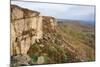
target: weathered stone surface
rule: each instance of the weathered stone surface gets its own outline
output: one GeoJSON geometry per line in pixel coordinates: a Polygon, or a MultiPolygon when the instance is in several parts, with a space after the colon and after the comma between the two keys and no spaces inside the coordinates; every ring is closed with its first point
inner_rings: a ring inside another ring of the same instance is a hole
{"type": "Polygon", "coordinates": [[[40,13],[36,11],[31,10],[23,8],[24,16],[24,18],[34,17],[39,16],[40,13]]]}
{"type": "Polygon", "coordinates": [[[30,29],[34,29],[35,30],[37,26],[36,27],[37,21],[37,17],[30,17],[32,18],[27,18],[25,19],[25,23],[27,23],[27,24],[30,29]]]}
{"type": "Polygon", "coordinates": [[[56,29],[55,28],[57,25],[56,21],[54,17],[47,16],[43,16],[43,32],[46,33],[51,33],[55,31],[56,29]]]}
{"type": "Polygon", "coordinates": [[[11,8],[11,19],[13,20],[20,19],[24,17],[23,14],[24,13],[22,9],[18,6],[14,5],[12,5],[11,8]]]}
{"type": "Polygon", "coordinates": [[[16,36],[21,36],[22,33],[25,27],[24,25],[25,23],[24,24],[24,19],[19,19],[21,20],[15,20],[13,24],[14,24],[14,27],[16,32],[16,36]]]}
{"type": "Polygon", "coordinates": [[[41,16],[37,18],[40,18],[38,19],[37,28],[37,36],[36,34],[37,38],[37,39],[41,39],[43,34],[42,25],[42,17],[41,16]]]}
{"type": "Polygon", "coordinates": [[[11,22],[11,56],[12,56],[14,52],[13,53],[14,49],[13,51],[14,47],[13,48],[14,44],[16,36],[16,35],[13,24],[11,22]]]}
{"type": "Polygon", "coordinates": [[[26,39],[21,41],[21,45],[20,43],[21,47],[21,54],[27,54],[28,49],[29,50],[31,43],[30,45],[31,41],[29,36],[27,37],[26,38],[26,39]]]}
{"type": "Polygon", "coordinates": [[[12,57],[13,64],[12,67],[15,66],[24,65],[28,65],[33,63],[31,59],[28,55],[19,55],[12,57]],[[14,61],[15,61],[15,62],[14,63],[14,61]]]}
{"type": "Polygon", "coordinates": [[[19,19],[32,17],[37,16],[40,14],[39,12],[30,10],[28,9],[23,8],[23,9],[16,5],[11,5],[11,19],[14,20],[19,19]]]}

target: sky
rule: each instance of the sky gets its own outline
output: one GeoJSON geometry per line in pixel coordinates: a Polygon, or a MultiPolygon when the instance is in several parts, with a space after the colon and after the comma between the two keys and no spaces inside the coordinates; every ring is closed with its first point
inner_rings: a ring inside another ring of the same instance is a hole
{"type": "Polygon", "coordinates": [[[73,5],[69,4],[71,5],[67,4],[55,4],[51,3],[53,4],[49,3],[41,3],[37,2],[39,3],[35,2],[29,2],[15,1],[11,1],[11,4],[14,4],[24,8],[27,8],[31,10],[39,11],[41,14],[41,15],[48,16],[52,16],[57,18],[58,19],[67,19],[76,20],[80,20],[92,23],[95,21],[95,6],[91,5],[93,6],[79,5],[73,5]]]}

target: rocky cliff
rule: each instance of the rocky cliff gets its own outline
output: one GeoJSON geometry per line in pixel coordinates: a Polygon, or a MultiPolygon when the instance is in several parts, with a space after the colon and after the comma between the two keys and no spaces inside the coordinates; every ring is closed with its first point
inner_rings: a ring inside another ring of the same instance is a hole
{"type": "Polygon", "coordinates": [[[54,23],[56,23],[54,18],[52,17],[41,16],[39,15],[40,13],[36,11],[33,11],[28,9],[22,8],[18,6],[14,5],[12,5],[11,8],[11,42],[12,48],[11,55],[20,54],[27,54],[27,52],[29,49],[31,44],[34,44],[35,42],[39,42],[39,40],[43,38],[44,30],[46,33],[46,28],[47,30],[48,31],[52,30],[53,31],[56,24],[54,23]],[[47,28],[50,27],[50,29],[47,28]]]}
{"type": "Polygon", "coordinates": [[[18,7],[20,6],[12,5],[11,6],[11,56],[20,55],[27,55],[27,53],[29,50],[30,46],[34,44],[35,43],[37,43],[41,41],[41,39],[45,38],[44,36],[47,32],[48,31],[52,33],[52,31],[55,31],[56,22],[55,18],[47,16],[40,16],[40,12],[35,11],[24,8],[18,7]]]}

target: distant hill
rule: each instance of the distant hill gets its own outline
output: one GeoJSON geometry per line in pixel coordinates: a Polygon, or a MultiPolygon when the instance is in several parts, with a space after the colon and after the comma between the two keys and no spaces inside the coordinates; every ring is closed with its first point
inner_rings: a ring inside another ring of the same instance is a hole
{"type": "Polygon", "coordinates": [[[85,24],[89,24],[94,26],[95,24],[95,20],[94,22],[92,21],[93,22],[88,21],[78,20],[66,19],[57,19],[60,23],[60,21],[63,22],[77,22],[78,23],[79,22],[85,24]]]}

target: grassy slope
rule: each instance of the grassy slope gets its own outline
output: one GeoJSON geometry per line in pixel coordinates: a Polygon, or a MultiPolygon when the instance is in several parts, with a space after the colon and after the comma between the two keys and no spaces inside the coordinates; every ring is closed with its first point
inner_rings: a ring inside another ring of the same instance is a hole
{"type": "Polygon", "coordinates": [[[47,34],[49,35],[44,37],[48,38],[46,40],[44,39],[39,42],[41,43],[36,43],[32,45],[28,53],[29,55],[32,59],[35,65],[36,63],[37,65],[37,61],[39,56],[43,56],[45,61],[43,64],[56,63],[63,63],[70,62],[85,61],[91,61],[95,60],[94,51],[94,33],[93,28],[91,28],[87,26],[77,23],[78,24],[68,23],[58,23],[57,30],[56,32],[51,32],[53,33],[47,34]]]}
{"type": "Polygon", "coordinates": [[[81,61],[92,61],[96,58],[94,58],[94,54],[95,50],[94,52],[95,47],[94,36],[94,31],[92,26],[88,25],[84,25],[80,23],[81,24],[77,23],[59,23],[59,26],[62,32],[62,35],[64,35],[65,39],[72,44],[69,44],[76,49],[78,53],[79,58],[83,60],[81,61]]]}

